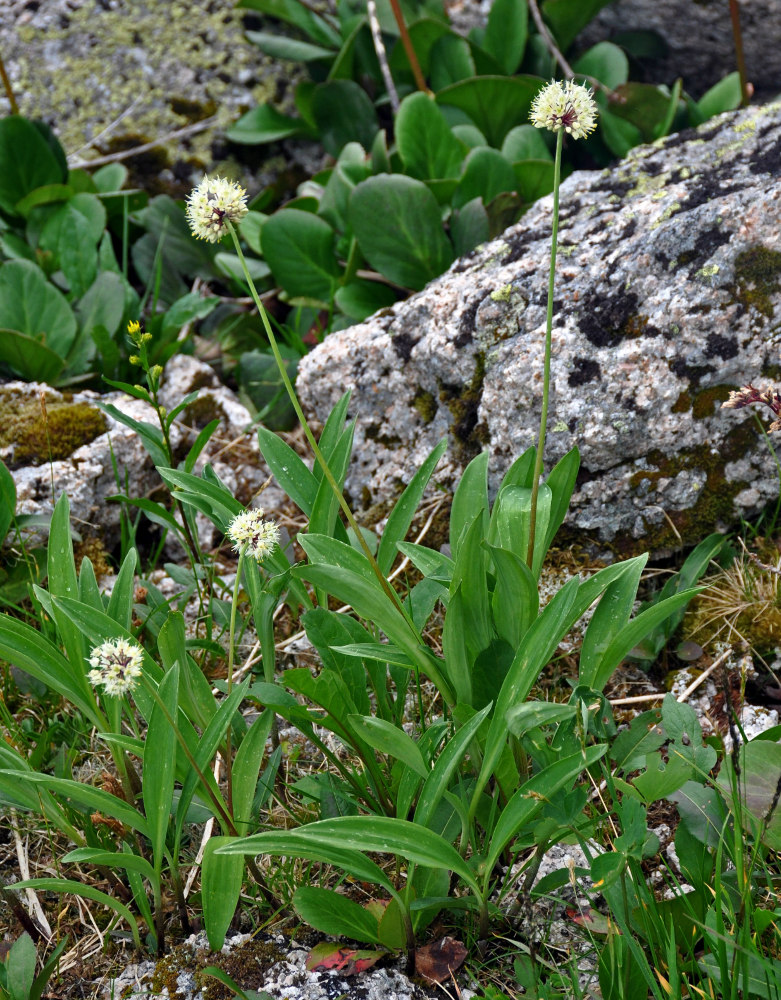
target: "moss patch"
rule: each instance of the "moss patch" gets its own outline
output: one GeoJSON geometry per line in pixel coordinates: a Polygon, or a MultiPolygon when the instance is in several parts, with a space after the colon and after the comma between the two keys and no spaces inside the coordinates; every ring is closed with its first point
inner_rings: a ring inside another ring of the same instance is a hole
{"type": "Polygon", "coordinates": [[[102,412],[87,403],[73,403],[66,398],[47,396],[45,400],[46,414],[45,420],[39,396],[31,397],[12,390],[0,390],[0,447],[13,447],[12,456],[7,463],[11,469],[28,464],[38,465],[47,462],[67,458],[81,446],[89,443],[106,431],[108,422],[102,412]]]}
{"type": "Polygon", "coordinates": [[[736,288],[734,297],[747,309],[751,306],[768,318],[774,317],[774,307],[771,297],[781,292],[781,253],[758,244],[739,254],[735,261],[736,288]]]}
{"type": "Polygon", "coordinates": [[[425,424],[429,424],[435,417],[438,408],[438,404],[433,394],[419,387],[412,401],[412,405],[420,415],[425,424]]]}
{"type": "Polygon", "coordinates": [[[485,374],[485,355],[481,352],[475,354],[475,373],[467,386],[455,386],[441,383],[439,398],[449,409],[453,419],[450,429],[454,442],[454,454],[458,461],[464,465],[480,451],[485,439],[485,430],[478,422],[478,411],[482,396],[485,374]]]}
{"type": "Polygon", "coordinates": [[[151,982],[153,992],[159,993],[166,987],[172,1000],[181,1000],[185,994],[178,988],[177,979],[181,973],[193,974],[197,985],[203,992],[203,1000],[232,1000],[234,993],[213,978],[202,973],[206,966],[216,966],[229,975],[245,989],[260,989],[265,973],[272,965],[285,960],[285,956],[274,944],[251,938],[228,953],[212,952],[205,948],[194,951],[186,943],[175,947],[157,963],[151,982]]]}

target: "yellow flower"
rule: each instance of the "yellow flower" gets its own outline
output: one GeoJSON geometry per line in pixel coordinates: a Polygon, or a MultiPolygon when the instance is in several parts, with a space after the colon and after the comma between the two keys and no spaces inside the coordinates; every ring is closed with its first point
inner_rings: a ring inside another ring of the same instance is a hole
{"type": "Polygon", "coordinates": [[[590,89],[573,81],[561,82],[553,81],[537,93],[532,104],[530,119],[534,126],[555,132],[563,130],[575,139],[586,137],[596,128],[597,107],[590,89]]]}
{"type": "Polygon", "coordinates": [[[127,334],[131,335],[140,331],[140,323],[137,321],[129,321],[127,327],[127,334]]]}
{"type": "Polygon", "coordinates": [[[192,232],[197,238],[216,243],[229,232],[228,223],[238,223],[248,211],[246,203],[246,191],[236,183],[219,177],[210,178],[204,175],[203,181],[191,193],[187,199],[186,215],[192,232]]]}

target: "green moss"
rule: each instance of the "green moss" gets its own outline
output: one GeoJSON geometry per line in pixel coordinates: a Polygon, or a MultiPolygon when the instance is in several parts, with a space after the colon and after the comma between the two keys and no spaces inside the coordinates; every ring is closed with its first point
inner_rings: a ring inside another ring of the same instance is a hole
{"type": "Polygon", "coordinates": [[[225,413],[221,404],[209,393],[202,393],[185,408],[182,417],[184,423],[192,428],[202,429],[215,419],[222,421],[225,419],[225,413]]]}
{"type": "Polygon", "coordinates": [[[692,404],[692,414],[697,419],[702,419],[714,416],[715,410],[725,401],[729,398],[730,390],[728,386],[715,386],[697,392],[694,396],[692,404]]]}
{"type": "Polygon", "coordinates": [[[448,407],[453,419],[450,430],[454,443],[454,453],[459,463],[465,464],[480,451],[480,446],[485,440],[485,428],[477,423],[477,415],[482,396],[485,374],[485,355],[479,351],[475,356],[475,371],[468,385],[457,388],[447,385],[440,385],[439,399],[448,407]]]}
{"type": "Polygon", "coordinates": [[[419,387],[412,401],[412,405],[420,415],[425,424],[429,424],[434,418],[438,408],[438,404],[432,393],[419,387]]]}
{"type": "Polygon", "coordinates": [[[15,468],[25,464],[36,464],[67,458],[78,448],[92,441],[106,430],[107,422],[101,411],[86,403],[71,403],[68,398],[49,395],[45,398],[46,419],[38,395],[33,397],[14,391],[0,390],[0,447],[13,447],[13,452],[8,466],[15,468]]]}
{"type": "Polygon", "coordinates": [[[212,952],[205,948],[195,952],[187,945],[178,945],[157,962],[151,981],[151,989],[156,994],[167,988],[171,1000],[181,1000],[183,993],[178,989],[177,978],[183,972],[193,973],[197,986],[203,991],[203,1000],[232,1000],[234,994],[226,987],[201,971],[207,966],[216,966],[229,975],[245,989],[258,989],[262,984],[265,972],[274,964],[284,960],[285,956],[275,945],[251,938],[228,953],[212,952]]]}
{"type": "Polygon", "coordinates": [[[688,412],[692,407],[692,399],[690,394],[688,391],[684,390],[679,396],[675,403],[671,408],[671,412],[676,413],[681,413],[688,412]]]}
{"type": "Polygon", "coordinates": [[[735,261],[736,290],[734,297],[748,309],[752,307],[770,319],[774,316],[774,306],[770,298],[781,290],[781,253],[758,244],[739,254],[735,261]]]}

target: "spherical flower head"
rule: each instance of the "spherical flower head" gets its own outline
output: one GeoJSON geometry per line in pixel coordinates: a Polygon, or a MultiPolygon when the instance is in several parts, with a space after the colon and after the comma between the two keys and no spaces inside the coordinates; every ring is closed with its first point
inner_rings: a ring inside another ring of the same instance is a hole
{"type": "Polygon", "coordinates": [[[192,232],[196,237],[213,243],[219,241],[229,232],[228,223],[237,224],[248,211],[246,203],[246,191],[236,183],[226,179],[204,176],[203,181],[191,193],[187,199],[186,216],[192,232]]]}
{"type": "Polygon", "coordinates": [[[133,690],[142,672],[143,652],[139,646],[124,639],[119,639],[114,641],[108,641],[92,649],[89,662],[92,669],[88,676],[92,684],[103,686],[107,695],[120,696],[133,690]]]}
{"type": "Polygon", "coordinates": [[[251,555],[257,562],[261,562],[271,554],[279,543],[279,528],[274,522],[264,520],[262,507],[243,511],[232,520],[227,530],[227,535],[233,543],[234,551],[251,555]]]}
{"type": "Polygon", "coordinates": [[[597,107],[590,89],[573,81],[562,82],[554,81],[538,92],[532,103],[530,119],[534,126],[556,132],[562,130],[576,139],[588,136],[596,127],[597,107]]]}

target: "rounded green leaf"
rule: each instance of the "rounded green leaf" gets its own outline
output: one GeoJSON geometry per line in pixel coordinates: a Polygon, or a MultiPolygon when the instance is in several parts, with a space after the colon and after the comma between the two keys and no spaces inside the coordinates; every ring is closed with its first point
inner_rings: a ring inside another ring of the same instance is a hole
{"type": "Polygon", "coordinates": [[[520,3],[516,0],[494,0],[489,15],[482,46],[497,62],[505,74],[510,75],[516,71],[522,59],[528,35],[528,7],[526,3],[520,3]]]}
{"type": "Polygon", "coordinates": [[[328,302],[332,299],[340,272],[334,249],[335,232],[324,220],[313,214],[296,209],[284,209],[271,216],[265,223],[262,234],[262,247],[264,256],[278,282],[291,297],[300,297],[328,302]]]}
{"type": "Polygon", "coordinates": [[[481,198],[484,204],[488,204],[494,197],[503,192],[515,190],[517,186],[516,175],[510,162],[497,150],[487,147],[472,150],[465,161],[463,174],[453,200],[453,206],[459,208],[477,197],[481,198]]]}
{"type": "Polygon", "coordinates": [[[407,172],[412,176],[424,180],[459,176],[466,148],[453,134],[441,111],[427,95],[419,92],[404,98],[396,120],[395,133],[398,149],[407,172]]]}
{"type": "Polygon", "coordinates": [[[21,260],[11,260],[0,266],[0,328],[5,328],[42,340],[46,347],[63,357],[67,357],[76,333],[76,320],[64,296],[48,282],[40,268],[32,262],[21,260]]]}
{"type": "Polygon", "coordinates": [[[530,124],[524,124],[515,127],[508,132],[502,145],[501,152],[512,163],[529,159],[547,159],[552,161],[552,156],[541,131],[530,124]]]}
{"type": "Polygon", "coordinates": [[[296,136],[308,135],[310,130],[304,121],[284,115],[268,105],[259,105],[241,116],[225,133],[230,141],[242,144],[257,144],[273,142],[296,136]]]}
{"type": "Polygon", "coordinates": [[[365,91],[355,81],[339,79],[319,85],[313,95],[311,108],[314,119],[321,134],[320,139],[327,152],[336,157],[348,142],[357,141],[365,150],[371,147],[379,127],[374,106],[365,91]]]}
{"type": "Polygon", "coordinates": [[[612,89],[627,82],[629,73],[629,65],[627,57],[623,50],[616,45],[609,42],[600,42],[585,52],[577,61],[573,67],[577,76],[588,76],[593,77],[612,89]]]}
{"type": "Polygon", "coordinates": [[[302,886],[295,892],[292,902],[296,911],[303,921],[318,930],[331,935],[347,937],[353,940],[371,943],[379,943],[377,918],[362,906],[345,896],[331,890],[314,886],[302,886]]]}
{"type": "Polygon", "coordinates": [[[422,289],[426,283],[445,271],[453,261],[452,247],[443,230],[439,208],[435,197],[421,181],[401,175],[382,175],[368,179],[357,186],[350,197],[349,220],[362,252],[373,268],[401,286],[417,290],[422,289]]]}
{"type": "Polygon", "coordinates": [[[33,123],[19,116],[10,116],[0,121],[0,208],[11,214],[15,214],[15,207],[19,201],[36,188],[47,185],[64,183],[67,175],[50,145],[38,127],[33,123]]]}
{"type": "Polygon", "coordinates": [[[431,50],[431,84],[433,91],[438,92],[451,84],[476,76],[476,69],[470,46],[467,40],[455,34],[447,34],[438,39],[431,50]]]}
{"type": "Polygon", "coordinates": [[[517,77],[495,76],[481,76],[455,83],[439,92],[436,97],[437,103],[458,108],[467,114],[486,137],[490,145],[499,148],[510,129],[517,125],[527,122],[532,100],[544,82],[536,77],[522,75],[517,77]]]}

